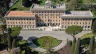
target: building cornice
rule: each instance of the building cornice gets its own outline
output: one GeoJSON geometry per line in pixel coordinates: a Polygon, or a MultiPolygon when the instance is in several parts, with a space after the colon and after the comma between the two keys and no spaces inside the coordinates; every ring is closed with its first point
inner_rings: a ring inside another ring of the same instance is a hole
{"type": "Polygon", "coordinates": [[[93,19],[93,17],[91,16],[63,16],[60,18],[64,19],[68,19],[72,18],[77,19],[93,19]]]}
{"type": "Polygon", "coordinates": [[[66,11],[63,9],[31,9],[31,11],[66,11]]]}
{"type": "Polygon", "coordinates": [[[37,17],[33,16],[35,17],[23,16],[7,16],[4,18],[33,18],[33,19],[37,17]]]}

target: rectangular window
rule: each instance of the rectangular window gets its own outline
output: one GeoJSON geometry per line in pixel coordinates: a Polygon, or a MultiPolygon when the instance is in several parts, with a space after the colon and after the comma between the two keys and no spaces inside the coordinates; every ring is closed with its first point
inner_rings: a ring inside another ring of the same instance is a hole
{"type": "Polygon", "coordinates": [[[30,23],[31,25],[31,22],[30,23]]]}
{"type": "Polygon", "coordinates": [[[9,22],[8,23],[9,25],[9,22]]]}
{"type": "Polygon", "coordinates": [[[90,25],[90,22],[89,23],[90,25]]]}
{"type": "Polygon", "coordinates": [[[80,23],[81,25],[81,22],[80,23]]]}
{"type": "Polygon", "coordinates": [[[78,22],[77,23],[78,25],[78,22]]]}
{"type": "Polygon", "coordinates": [[[87,22],[84,23],[87,24],[87,22]]]}
{"type": "Polygon", "coordinates": [[[69,22],[68,23],[69,25],[69,22]]]}
{"type": "Polygon", "coordinates": [[[71,23],[72,25],[72,22],[71,23]]]}
{"type": "Polygon", "coordinates": [[[90,28],[90,26],[87,27],[90,28]]]}
{"type": "Polygon", "coordinates": [[[14,25],[14,22],[13,23],[14,25]]]}

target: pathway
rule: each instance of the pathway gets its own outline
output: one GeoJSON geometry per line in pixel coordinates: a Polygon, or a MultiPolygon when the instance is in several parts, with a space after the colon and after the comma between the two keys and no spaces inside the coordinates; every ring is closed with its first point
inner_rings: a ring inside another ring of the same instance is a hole
{"type": "Polygon", "coordinates": [[[56,51],[62,48],[66,45],[67,41],[63,40],[62,41],[58,46],[57,46],[53,48],[52,47],[53,51],[56,51]]]}

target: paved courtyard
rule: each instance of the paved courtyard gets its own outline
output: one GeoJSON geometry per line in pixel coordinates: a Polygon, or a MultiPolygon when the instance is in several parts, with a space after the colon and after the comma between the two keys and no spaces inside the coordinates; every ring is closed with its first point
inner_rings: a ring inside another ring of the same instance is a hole
{"type": "MultiPolygon", "coordinates": [[[[66,40],[67,39],[72,40],[73,39],[71,35],[66,34],[65,31],[37,31],[27,30],[25,31],[21,31],[20,35],[18,36],[22,36],[24,40],[26,40],[30,37],[37,37],[38,38],[44,36],[51,36],[60,40],[66,40]]],[[[83,31],[75,36],[77,37],[77,38],[82,36],[83,35],[87,33],[90,33],[92,31],[83,31]]]]}

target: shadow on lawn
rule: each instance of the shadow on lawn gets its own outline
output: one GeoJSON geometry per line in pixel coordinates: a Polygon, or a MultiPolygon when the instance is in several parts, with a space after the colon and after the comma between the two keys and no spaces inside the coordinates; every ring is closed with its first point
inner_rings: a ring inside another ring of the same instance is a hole
{"type": "Polygon", "coordinates": [[[23,40],[23,37],[21,36],[17,36],[19,40],[23,40]]]}
{"type": "Polygon", "coordinates": [[[19,8],[13,8],[10,10],[17,10],[19,8]]]}
{"type": "Polygon", "coordinates": [[[38,43],[37,39],[38,39],[37,37],[33,36],[28,38],[28,40],[27,41],[31,42],[31,43],[29,43],[29,45],[32,45],[33,48],[36,48],[41,45],[38,43]],[[31,41],[33,41],[31,42],[31,41]],[[33,43],[32,42],[33,42],[33,43]]]}

